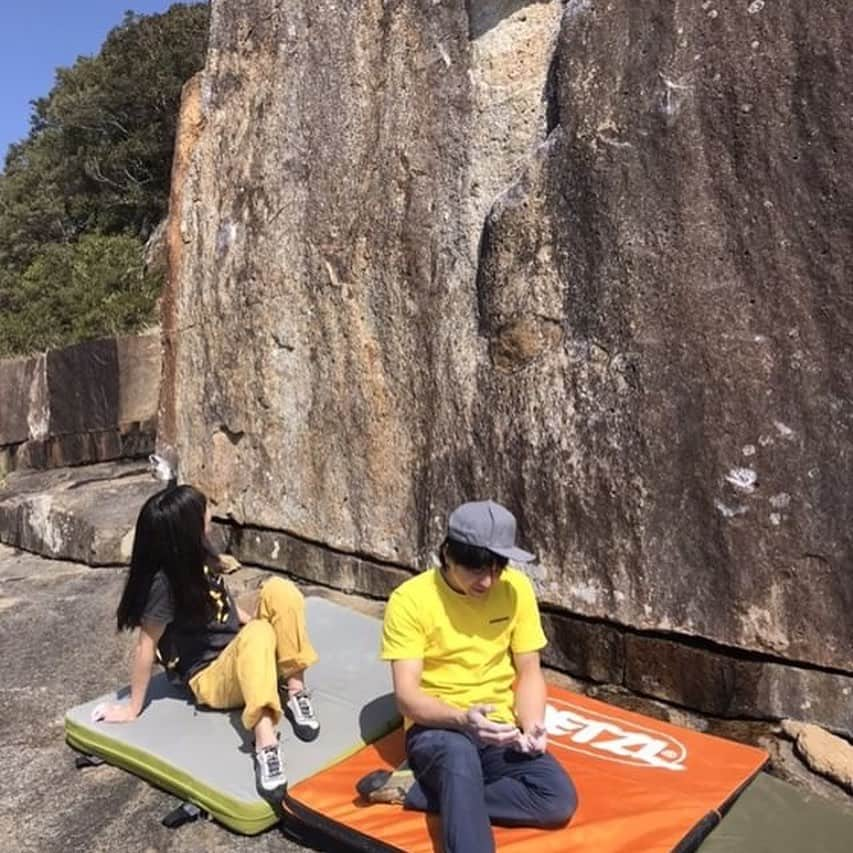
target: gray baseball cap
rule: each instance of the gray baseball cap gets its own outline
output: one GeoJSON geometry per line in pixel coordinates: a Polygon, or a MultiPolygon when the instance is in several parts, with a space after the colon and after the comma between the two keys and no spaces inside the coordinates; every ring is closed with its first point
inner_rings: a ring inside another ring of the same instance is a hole
{"type": "Polygon", "coordinates": [[[526,563],[535,559],[534,555],[515,546],[516,528],[516,519],[510,511],[492,500],[465,503],[455,509],[448,519],[447,537],[458,542],[481,547],[515,562],[526,563]]]}

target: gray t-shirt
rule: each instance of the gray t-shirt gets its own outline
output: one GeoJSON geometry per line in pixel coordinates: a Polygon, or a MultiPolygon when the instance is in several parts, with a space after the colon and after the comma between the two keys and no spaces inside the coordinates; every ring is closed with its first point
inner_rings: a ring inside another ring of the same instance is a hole
{"type": "Polygon", "coordinates": [[[164,624],[166,628],[158,643],[158,657],[168,673],[170,680],[186,684],[190,678],[218,657],[221,652],[236,635],[240,628],[236,606],[221,577],[208,570],[207,575],[213,615],[206,624],[195,624],[177,617],[175,611],[174,597],[168,578],[161,570],[155,574],[141,620],[164,624]]]}

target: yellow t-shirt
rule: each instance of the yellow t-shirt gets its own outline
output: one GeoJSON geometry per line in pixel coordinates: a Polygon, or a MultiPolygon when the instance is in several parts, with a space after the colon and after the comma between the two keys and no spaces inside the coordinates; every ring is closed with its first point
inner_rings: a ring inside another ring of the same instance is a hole
{"type": "Polygon", "coordinates": [[[404,582],[392,593],[385,611],[381,653],[382,660],[419,659],[423,661],[421,688],[427,693],[461,710],[476,704],[491,704],[496,707],[490,718],[505,722],[515,722],[512,686],[516,675],[511,655],[536,651],[547,645],[532,585],[525,574],[507,566],[484,598],[475,598],[458,593],[448,585],[439,569],[431,569],[404,582]]]}

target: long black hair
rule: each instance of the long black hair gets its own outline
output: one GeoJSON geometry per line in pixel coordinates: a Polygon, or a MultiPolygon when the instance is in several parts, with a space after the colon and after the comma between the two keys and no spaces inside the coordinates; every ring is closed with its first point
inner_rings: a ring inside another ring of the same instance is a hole
{"type": "Polygon", "coordinates": [[[164,573],[171,587],[176,617],[194,623],[204,623],[209,619],[211,603],[208,593],[209,586],[205,571],[205,564],[211,552],[205,533],[206,498],[200,491],[189,485],[168,487],[149,498],[142,507],[137,520],[129,574],[116,614],[118,630],[131,629],[140,625],[154,576],[159,570],[164,573]]]}

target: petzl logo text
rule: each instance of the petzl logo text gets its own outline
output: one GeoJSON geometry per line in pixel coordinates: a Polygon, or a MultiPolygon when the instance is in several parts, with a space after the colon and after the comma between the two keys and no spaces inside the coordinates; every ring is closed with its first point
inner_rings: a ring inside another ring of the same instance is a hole
{"type": "Polygon", "coordinates": [[[685,770],[686,749],[680,741],[668,734],[631,723],[561,700],[551,699],[547,705],[545,723],[551,745],[588,755],[600,759],[635,766],[680,771],[685,770]]]}

